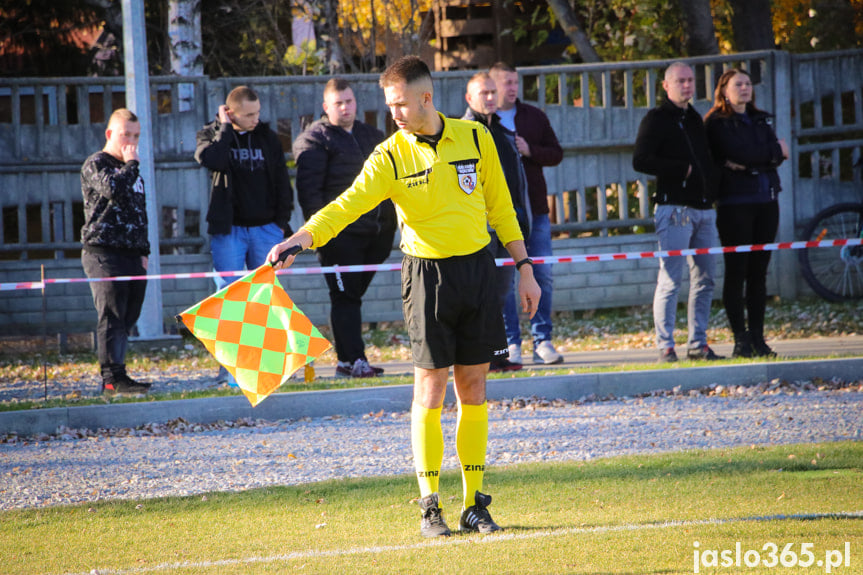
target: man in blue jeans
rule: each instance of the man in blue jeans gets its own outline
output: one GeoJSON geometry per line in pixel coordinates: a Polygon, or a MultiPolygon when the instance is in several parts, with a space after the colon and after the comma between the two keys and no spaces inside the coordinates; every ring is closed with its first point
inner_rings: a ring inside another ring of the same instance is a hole
{"type": "MultiPolygon", "coordinates": [[[[498,95],[497,115],[502,125],[515,134],[515,142],[520,154],[525,173],[532,217],[532,224],[526,242],[528,255],[533,258],[552,256],[552,245],[546,183],[543,172],[544,167],[557,165],[562,161],[563,152],[548,118],[542,110],[518,100],[519,78],[517,71],[506,63],[498,62],[489,69],[489,74],[496,84],[498,95]]],[[[536,314],[530,320],[534,363],[556,364],[563,362],[563,356],[552,346],[552,297],[553,293],[552,266],[548,264],[534,265],[534,276],[541,289],[541,297],[536,314]]],[[[503,310],[508,343],[509,361],[514,364],[522,364],[521,347],[521,336],[518,311],[513,290],[505,299],[503,310]]]]}
{"type": "MultiPolygon", "coordinates": [[[[220,106],[215,120],[198,131],[195,159],[211,171],[212,179],[207,221],[214,271],[219,272],[238,271],[257,268],[265,262],[270,248],[291,233],[289,222],[293,206],[293,193],[282,146],[277,134],[260,120],[261,103],[255,91],[247,86],[240,86],[230,92],[224,105],[220,106]]],[[[217,291],[236,280],[238,276],[220,276],[215,277],[217,291]]],[[[217,379],[233,384],[232,376],[222,367],[217,379]]]]}
{"type": "MultiPolygon", "coordinates": [[[[502,126],[496,113],[498,100],[496,84],[487,72],[477,72],[468,82],[465,96],[468,107],[462,119],[476,121],[488,128],[495,143],[518,222],[524,238],[529,238],[532,219],[527,188],[527,179],[515,141],[516,134],[502,126]]],[[[496,278],[499,300],[502,312],[506,300],[513,295],[515,272],[514,266],[501,266],[496,269],[496,278]]],[[[495,357],[490,364],[490,372],[516,371],[524,368],[520,360],[516,363],[502,357],[495,357]]],[[[492,240],[488,247],[496,258],[508,258],[507,250],[499,241],[495,232],[490,230],[492,240]]]]}
{"type": "MultiPolygon", "coordinates": [[[[641,122],[635,145],[633,164],[635,170],[656,176],[655,223],[660,251],[714,247],[719,245],[714,202],[716,195],[716,175],[701,116],[689,103],[694,94],[695,82],[693,71],[686,63],[675,62],[666,69],[663,85],[667,95],[665,102],[648,112],[641,122]]],[[[688,329],[687,358],[692,359],[712,360],[721,359],[708,345],[706,333],[714,291],[715,255],[703,254],[688,257],[690,269],[690,288],[688,304],[688,329]]],[[[653,303],[656,338],[660,362],[677,362],[673,335],[679,290],[687,260],[680,256],[660,258],[658,279],[653,303]]]]}

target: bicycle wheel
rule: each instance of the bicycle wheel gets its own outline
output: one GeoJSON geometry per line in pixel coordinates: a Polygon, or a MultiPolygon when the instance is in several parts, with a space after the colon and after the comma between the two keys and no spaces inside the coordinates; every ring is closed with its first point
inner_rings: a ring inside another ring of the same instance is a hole
{"type": "MultiPolygon", "coordinates": [[[[818,295],[829,301],[843,301],[863,298],[863,246],[823,247],[802,249],[799,253],[799,259],[803,275],[807,282],[818,295]]],[[[818,213],[807,228],[804,237],[805,241],[827,240],[863,237],[863,204],[847,203],[832,206],[818,213]]]]}

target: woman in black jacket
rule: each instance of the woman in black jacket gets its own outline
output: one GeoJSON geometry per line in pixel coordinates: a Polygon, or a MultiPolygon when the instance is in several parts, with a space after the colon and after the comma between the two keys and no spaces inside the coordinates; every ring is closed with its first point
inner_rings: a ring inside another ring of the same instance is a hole
{"type": "MultiPolygon", "coordinates": [[[[776,169],[788,156],[788,148],[784,140],[778,140],[772,128],[772,116],[756,107],[751,79],[744,70],[730,69],[723,73],[716,87],[714,104],[705,117],[705,125],[713,157],[721,170],[717,214],[717,226],[722,245],[729,246],[770,243],[774,241],[778,227],[779,213],[777,195],[782,189],[776,169]]],[[[766,304],[766,279],[770,251],[754,251],[746,253],[728,253],[724,254],[725,270],[723,300],[735,341],[733,357],[776,356],[764,339],[764,319],[766,304]]]]}

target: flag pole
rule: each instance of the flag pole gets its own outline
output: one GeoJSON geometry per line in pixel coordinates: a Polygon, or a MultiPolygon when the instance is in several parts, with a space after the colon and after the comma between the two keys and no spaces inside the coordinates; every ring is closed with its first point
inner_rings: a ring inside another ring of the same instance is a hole
{"type": "Polygon", "coordinates": [[[45,273],[45,265],[41,264],[41,276],[42,320],[42,345],[43,351],[42,356],[43,379],[44,399],[46,402],[48,398],[47,389],[47,307],[45,273]]]}

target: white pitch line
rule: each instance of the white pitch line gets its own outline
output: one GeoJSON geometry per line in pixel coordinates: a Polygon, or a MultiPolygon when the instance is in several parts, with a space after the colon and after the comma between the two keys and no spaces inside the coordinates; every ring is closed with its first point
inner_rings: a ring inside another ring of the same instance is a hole
{"type": "Polygon", "coordinates": [[[518,541],[578,534],[598,534],[618,532],[729,524],[747,522],[787,521],[791,520],[806,521],[828,519],[863,519],[863,511],[851,512],[819,513],[784,515],[754,516],[738,518],[672,521],[658,523],[636,524],[582,528],[570,528],[528,533],[505,533],[487,536],[473,536],[466,538],[443,538],[406,545],[378,546],[328,550],[312,550],[262,557],[252,557],[240,559],[227,559],[214,561],[165,563],[153,566],[124,569],[103,569],[95,568],[87,572],[69,573],[63,575],[132,575],[184,569],[205,569],[217,567],[286,562],[309,559],[418,550],[428,548],[481,543],[490,544],[511,541],[518,541]]]}

